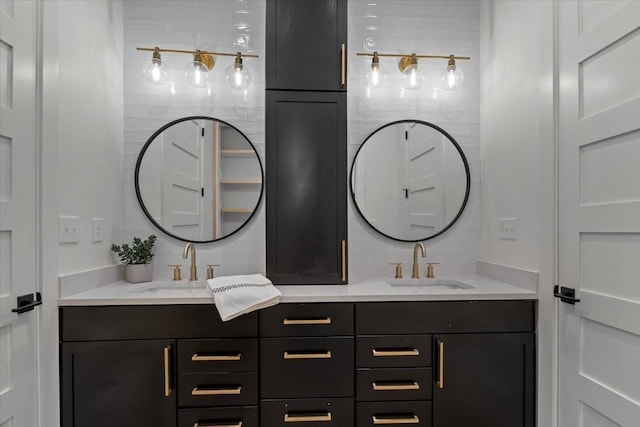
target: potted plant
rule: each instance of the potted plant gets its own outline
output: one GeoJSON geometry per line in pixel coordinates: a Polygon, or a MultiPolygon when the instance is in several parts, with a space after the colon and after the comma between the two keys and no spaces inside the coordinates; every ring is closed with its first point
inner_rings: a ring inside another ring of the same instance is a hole
{"type": "Polygon", "coordinates": [[[145,241],[135,236],[131,245],[125,243],[121,245],[112,244],[111,250],[118,254],[122,263],[125,264],[125,280],[130,283],[148,282],[152,280],[152,266],[151,261],[154,255],[152,249],[156,239],[156,235],[150,235],[145,241]]]}

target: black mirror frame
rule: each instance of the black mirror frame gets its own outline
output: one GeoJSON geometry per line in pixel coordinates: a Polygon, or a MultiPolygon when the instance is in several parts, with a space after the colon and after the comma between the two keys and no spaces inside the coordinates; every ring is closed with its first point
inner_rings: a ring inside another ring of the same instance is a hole
{"type": "Polygon", "coordinates": [[[467,159],[463,151],[460,146],[450,134],[438,126],[431,123],[419,120],[405,119],[388,123],[376,129],[367,136],[358,149],[354,157],[349,176],[349,187],[353,203],[357,212],[366,223],[370,227],[375,231],[383,236],[396,241],[403,242],[410,242],[412,243],[424,241],[437,237],[452,227],[454,223],[458,220],[465,208],[468,201],[470,190],[470,171],[467,159]],[[466,187],[465,196],[461,206],[458,212],[451,222],[436,233],[425,238],[414,240],[406,240],[391,236],[381,231],[371,224],[360,209],[356,200],[353,185],[353,175],[356,162],[361,150],[370,138],[379,131],[390,126],[403,123],[415,123],[425,125],[434,129],[446,136],[457,150],[461,157],[463,162],[466,174],[466,187]]]}
{"type": "Polygon", "coordinates": [[[233,235],[243,229],[252,219],[255,215],[260,205],[264,191],[264,170],[261,159],[256,148],[246,135],[237,128],[226,121],[207,116],[190,116],[174,120],[164,125],[153,133],[141,150],[137,158],[134,175],[136,196],[140,206],[148,220],[163,233],[178,240],[185,242],[202,243],[211,243],[225,239],[233,235]],[[253,211],[242,225],[232,232],[217,239],[205,240],[192,240],[186,239],[169,232],[154,220],[147,209],[142,199],[139,183],[139,173],[142,160],[146,151],[155,138],[165,130],[173,125],[190,120],[213,120],[230,127],[237,131],[249,144],[254,151],[256,155],[260,169],[261,179],[262,182],[259,196],[253,211]]]}

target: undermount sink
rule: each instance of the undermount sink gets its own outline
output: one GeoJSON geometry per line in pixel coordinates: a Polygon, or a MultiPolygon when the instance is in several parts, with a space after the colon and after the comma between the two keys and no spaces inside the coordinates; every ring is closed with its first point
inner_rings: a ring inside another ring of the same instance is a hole
{"type": "Polygon", "coordinates": [[[152,282],[140,285],[131,290],[132,293],[143,293],[164,292],[174,290],[185,290],[206,289],[205,281],[159,281],[157,282],[152,282]]]}
{"type": "Polygon", "coordinates": [[[473,289],[474,287],[465,283],[456,280],[448,279],[426,278],[420,278],[416,279],[409,278],[405,279],[391,279],[386,282],[392,286],[419,286],[449,289],[473,289]]]}

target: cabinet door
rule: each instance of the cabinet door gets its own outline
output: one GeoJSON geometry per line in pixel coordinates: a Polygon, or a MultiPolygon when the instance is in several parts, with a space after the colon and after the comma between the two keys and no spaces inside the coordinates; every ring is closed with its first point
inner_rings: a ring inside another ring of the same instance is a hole
{"type": "Polygon", "coordinates": [[[533,427],[535,402],[534,398],[535,376],[534,335],[530,333],[522,333],[514,334],[478,334],[438,335],[434,337],[434,349],[435,359],[434,368],[435,378],[433,396],[433,426],[461,427],[465,426],[488,427],[533,427]]]}
{"type": "Polygon", "coordinates": [[[346,93],[266,91],[266,207],[267,275],[276,284],[346,284],[347,197],[346,190],[346,93]]]}
{"type": "Polygon", "coordinates": [[[131,427],[148,426],[175,427],[177,418],[176,411],[176,394],[174,383],[174,356],[175,342],[170,340],[86,342],[62,343],[61,351],[62,427],[69,427],[131,427]]]}
{"type": "Polygon", "coordinates": [[[347,0],[268,0],[266,14],[266,89],[334,91],[346,91],[347,0]]]}

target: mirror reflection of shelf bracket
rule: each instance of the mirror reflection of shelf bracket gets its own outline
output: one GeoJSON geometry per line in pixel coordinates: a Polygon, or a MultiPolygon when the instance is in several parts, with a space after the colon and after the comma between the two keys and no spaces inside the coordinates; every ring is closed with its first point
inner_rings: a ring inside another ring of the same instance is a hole
{"type": "Polygon", "coordinates": [[[248,214],[253,212],[253,209],[243,208],[222,208],[221,207],[220,212],[225,213],[246,213],[248,214]]]}
{"type": "Polygon", "coordinates": [[[225,185],[229,184],[244,185],[258,185],[262,184],[262,180],[220,180],[220,184],[225,184],[225,185]]]}

